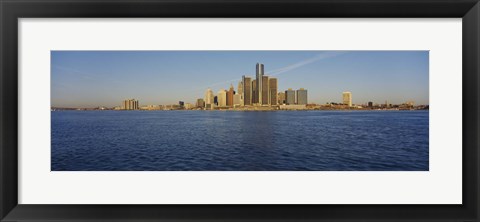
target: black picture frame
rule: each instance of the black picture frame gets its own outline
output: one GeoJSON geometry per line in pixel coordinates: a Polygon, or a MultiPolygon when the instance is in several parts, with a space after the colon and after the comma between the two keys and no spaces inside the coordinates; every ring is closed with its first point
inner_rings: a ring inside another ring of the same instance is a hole
{"type": "Polygon", "coordinates": [[[141,0],[96,1],[88,0],[0,0],[1,29],[0,122],[0,221],[170,221],[264,221],[409,221],[479,221],[479,139],[479,58],[480,6],[477,0],[256,0],[141,0]],[[463,204],[459,205],[30,205],[18,204],[18,74],[18,18],[76,18],[175,17],[201,17],[222,18],[231,17],[286,18],[301,17],[306,18],[319,17],[380,18],[436,18],[451,17],[462,18],[463,70],[462,78],[463,128],[463,204]]]}

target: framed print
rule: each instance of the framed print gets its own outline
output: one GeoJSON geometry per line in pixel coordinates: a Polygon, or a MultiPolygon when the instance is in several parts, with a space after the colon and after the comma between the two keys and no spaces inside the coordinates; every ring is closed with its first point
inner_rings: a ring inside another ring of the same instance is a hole
{"type": "Polygon", "coordinates": [[[165,221],[188,220],[358,221],[363,220],[407,221],[478,221],[478,175],[479,171],[478,134],[478,48],[479,6],[477,1],[321,1],[161,1],[95,1],[83,0],[39,1],[2,1],[1,118],[1,156],[0,211],[1,221],[37,221],[154,220],[165,221]]]}

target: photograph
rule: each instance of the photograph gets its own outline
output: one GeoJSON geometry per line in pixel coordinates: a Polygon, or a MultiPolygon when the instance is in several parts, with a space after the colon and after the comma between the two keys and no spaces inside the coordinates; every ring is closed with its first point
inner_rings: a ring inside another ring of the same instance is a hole
{"type": "Polygon", "coordinates": [[[50,55],[51,171],[429,171],[429,50],[338,50],[171,50],[134,51],[88,50],[51,50],[50,55]]]}

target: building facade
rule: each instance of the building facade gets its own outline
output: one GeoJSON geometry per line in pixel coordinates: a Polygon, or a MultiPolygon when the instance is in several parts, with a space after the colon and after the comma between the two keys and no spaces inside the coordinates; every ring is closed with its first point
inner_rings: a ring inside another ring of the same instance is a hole
{"type": "Polygon", "coordinates": [[[242,106],[243,100],[242,102],[241,94],[237,93],[233,96],[233,106],[235,107],[242,106]]]}
{"type": "Polygon", "coordinates": [[[205,103],[205,107],[208,108],[212,108],[212,106],[214,103],[214,96],[213,91],[209,88],[208,88],[205,94],[205,100],[204,98],[205,103]]]}
{"type": "Polygon", "coordinates": [[[257,63],[256,66],[256,94],[255,92],[256,100],[257,100],[256,103],[262,103],[263,100],[262,95],[263,90],[262,89],[263,83],[264,69],[264,65],[259,63],[257,63]]]}
{"type": "Polygon", "coordinates": [[[285,92],[279,92],[277,98],[278,96],[278,104],[280,105],[285,104],[285,92]]]}
{"type": "Polygon", "coordinates": [[[263,76],[262,79],[261,95],[260,97],[262,98],[260,104],[263,105],[268,105],[270,103],[269,90],[269,77],[267,76],[263,76]]]}
{"type": "Polygon", "coordinates": [[[252,83],[252,105],[255,104],[259,103],[258,102],[257,84],[257,80],[253,80],[252,83]]]}
{"type": "Polygon", "coordinates": [[[123,110],[137,110],[139,109],[139,105],[138,100],[132,99],[126,99],[128,100],[124,100],[122,106],[123,110]]]}
{"type": "Polygon", "coordinates": [[[225,90],[220,90],[219,92],[218,90],[217,98],[218,106],[221,107],[226,107],[227,105],[227,91],[225,90]]]}
{"type": "Polygon", "coordinates": [[[226,105],[229,107],[233,107],[233,98],[235,93],[233,85],[231,83],[231,85],[228,91],[227,90],[226,101],[226,105]]]}
{"type": "Polygon", "coordinates": [[[198,100],[197,98],[196,106],[199,108],[204,108],[205,107],[205,103],[204,99],[199,98],[198,100]]]}
{"type": "Polygon", "coordinates": [[[243,95],[243,81],[242,83],[243,80],[243,76],[242,78],[242,82],[241,80],[238,84],[237,91],[238,94],[243,95]]]}
{"type": "Polygon", "coordinates": [[[242,76],[242,83],[243,85],[242,90],[243,98],[243,102],[245,106],[250,105],[252,105],[252,81],[251,77],[242,76]]]}
{"type": "Polygon", "coordinates": [[[288,105],[294,105],[295,103],[295,91],[290,88],[289,89],[285,91],[285,104],[288,105]]]}
{"type": "Polygon", "coordinates": [[[278,83],[277,78],[269,78],[269,94],[270,100],[269,104],[272,105],[277,105],[278,103],[277,90],[278,92],[278,83]]]}
{"type": "Polygon", "coordinates": [[[343,104],[348,105],[350,108],[352,105],[352,96],[351,92],[343,92],[343,104]]]}
{"type": "Polygon", "coordinates": [[[299,88],[301,89],[297,90],[296,95],[296,102],[297,100],[296,104],[301,105],[306,105],[308,103],[307,96],[307,90],[303,89],[305,88],[299,88]]]}

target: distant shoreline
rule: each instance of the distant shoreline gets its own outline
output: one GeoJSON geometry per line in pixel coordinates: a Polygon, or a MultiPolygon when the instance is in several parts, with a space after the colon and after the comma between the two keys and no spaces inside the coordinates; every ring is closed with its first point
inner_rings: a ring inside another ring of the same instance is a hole
{"type": "Polygon", "coordinates": [[[215,109],[211,110],[197,109],[183,109],[161,110],[123,110],[103,109],[105,110],[99,109],[77,108],[55,108],[50,111],[111,111],[126,112],[130,111],[147,112],[161,112],[166,111],[164,112],[173,111],[203,111],[207,112],[211,111],[216,112],[214,111],[229,112],[269,112],[286,111],[290,112],[291,111],[342,111],[349,112],[354,111],[352,112],[361,111],[418,111],[429,111],[429,109],[371,109],[257,109],[259,110],[251,109],[215,109]]]}

